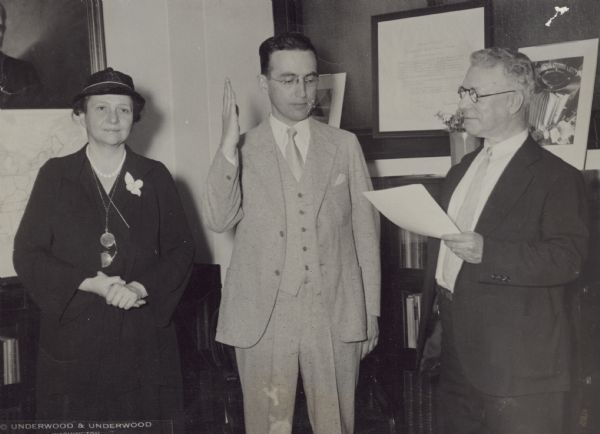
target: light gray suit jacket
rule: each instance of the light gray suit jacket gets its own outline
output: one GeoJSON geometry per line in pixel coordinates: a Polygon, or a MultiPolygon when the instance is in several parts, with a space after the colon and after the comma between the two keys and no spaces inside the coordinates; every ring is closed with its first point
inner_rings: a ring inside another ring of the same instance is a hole
{"type": "MultiPolygon", "coordinates": [[[[270,318],[279,288],[285,259],[286,223],[283,187],[277,160],[277,149],[269,121],[265,121],[241,137],[239,148],[239,164],[235,167],[218,151],[211,166],[202,202],[202,214],[205,224],[217,233],[236,227],[234,247],[222,294],[216,338],[221,342],[243,348],[253,346],[262,336],[270,318]]],[[[379,216],[362,193],[372,188],[365,161],[356,137],[351,133],[331,127],[310,119],[311,151],[316,153],[315,164],[306,168],[313,185],[320,267],[321,289],[327,298],[333,332],[340,339],[347,342],[366,340],[367,315],[380,315],[380,301],[379,216]]]]}

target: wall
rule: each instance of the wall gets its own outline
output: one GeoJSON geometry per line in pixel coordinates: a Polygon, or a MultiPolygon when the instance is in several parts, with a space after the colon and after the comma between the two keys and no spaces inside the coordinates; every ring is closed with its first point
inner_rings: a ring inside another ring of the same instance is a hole
{"type": "MultiPolygon", "coordinates": [[[[302,31],[312,39],[319,51],[319,68],[322,73],[348,72],[341,126],[350,129],[371,127],[372,99],[371,16],[375,15],[427,7],[428,4],[459,4],[462,0],[302,0],[302,31]]],[[[596,0],[565,0],[557,3],[553,0],[491,0],[493,20],[493,41],[495,45],[514,47],[513,48],[600,37],[600,2],[596,0]],[[550,27],[543,25],[554,14],[555,5],[570,7],[569,13],[555,19],[550,27]]],[[[416,174],[443,174],[450,166],[449,158],[438,157],[432,158],[377,160],[370,163],[372,174],[382,174],[386,176],[416,174]]],[[[600,67],[596,74],[596,85],[594,93],[594,109],[600,109],[600,67]]],[[[600,167],[600,155],[592,161],[599,166],[588,165],[587,167],[600,167]]]]}
{"type": "Polygon", "coordinates": [[[257,50],[260,42],[273,33],[271,0],[108,0],[103,2],[108,64],[132,75],[140,92],[147,98],[148,104],[141,121],[135,128],[130,141],[133,148],[150,157],[164,161],[176,179],[194,234],[197,247],[197,261],[228,264],[231,246],[231,235],[215,235],[204,228],[199,216],[200,197],[211,159],[217,149],[220,137],[222,85],[225,76],[230,76],[238,98],[241,129],[245,131],[255,125],[268,109],[266,102],[259,93],[255,78],[259,71],[257,50]]]}

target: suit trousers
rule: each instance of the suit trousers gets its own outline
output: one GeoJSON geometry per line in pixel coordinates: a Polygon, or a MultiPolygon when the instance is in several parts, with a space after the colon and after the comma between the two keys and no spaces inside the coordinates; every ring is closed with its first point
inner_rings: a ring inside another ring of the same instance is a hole
{"type": "Polygon", "coordinates": [[[298,377],[300,372],[307,401],[309,419],[314,432],[318,434],[351,434],[354,428],[355,389],[357,384],[360,360],[360,344],[341,342],[332,333],[323,293],[318,293],[310,286],[303,286],[296,297],[279,290],[272,315],[264,334],[257,344],[249,348],[236,348],[236,355],[244,398],[245,425],[247,434],[291,434],[298,377]]]}
{"type": "Polygon", "coordinates": [[[439,300],[442,329],[441,373],[439,390],[440,426],[443,434],[563,434],[564,392],[556,392],[516,396],[494,396],[483,393],[471,385],[466,377],[453,343],[454,339],[452,315],[452,301],[442,295],[439,300]]]}

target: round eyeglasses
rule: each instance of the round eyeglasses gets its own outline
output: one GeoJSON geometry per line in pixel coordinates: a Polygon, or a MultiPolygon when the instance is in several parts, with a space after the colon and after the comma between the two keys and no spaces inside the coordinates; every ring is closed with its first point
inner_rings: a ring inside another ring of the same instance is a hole
{"type": "Polygon", "coordinates": [[[317,86],[319,80],[319,76],[315,74],[308,74],[310,75],[303,76],[291,75],[281,79],[270,77],[267,79],[277,82],[281,84],[286,88],[291,89],[295,87],[302,82],[307,88],[313,88],[317,86]]]}
{"type": "Polygon", "coordinates": [[[461,101],[467,94],[473,103],[477,103],[479,100],[481,98],[514,92],[517,90],[508,90],[494,93],[484,94],[480,94],[473,88],[467,88],[460,86],[457,92],[461,101]]]}

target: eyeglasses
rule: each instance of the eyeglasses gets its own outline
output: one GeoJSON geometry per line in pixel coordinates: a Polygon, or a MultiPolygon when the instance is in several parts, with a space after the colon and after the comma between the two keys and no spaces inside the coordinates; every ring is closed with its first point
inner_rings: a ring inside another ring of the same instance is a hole
{"type": "Polygon", "coordinates": [[[468,94],[470,98],[473,103],[477,103],[481,97],[482,98],[507,93],[516,92],[516,90],[508,90],[494,93],[484,94],[480,94],[473,88],[467,88],[460,86],[457,91],[459,96],[461,100],[468,94]]]}
{"type": "Polygon", "coordinates": [[[319,76],[315,74],[311,74],[304,76],[290,75],[285,78],[281,79],[277,79],[272,77],[268,77],[269,80],[275,81],[281,84],[286,88],[291,89],[298,85],[301,81],[307,88],[313,88],[317,86],[319,80],[319,76]]]}

